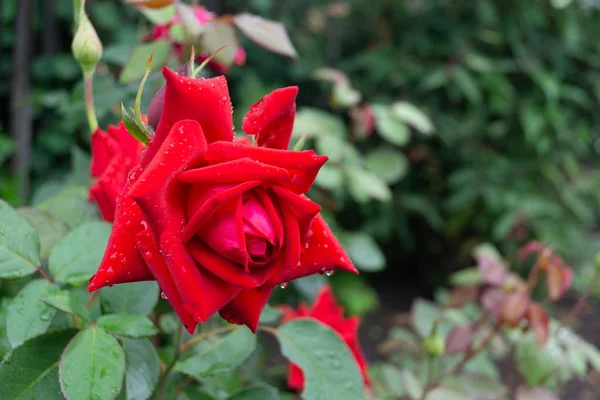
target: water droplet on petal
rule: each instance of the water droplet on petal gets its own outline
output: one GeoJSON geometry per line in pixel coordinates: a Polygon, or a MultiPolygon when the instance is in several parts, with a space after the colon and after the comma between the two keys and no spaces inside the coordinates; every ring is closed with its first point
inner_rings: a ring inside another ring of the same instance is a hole
{"type": "Polygon", "coordinates": [[[329,270],[325,272],[325,275],[329,277],[333,275],[334,273],[334,271],[333,270],[329,270]]]}
{"type": "Polygon", "coordinates": [[[162,291],[160,295],[162,299],[168,300],[168,298],[164,292],[163,293],[162,291]]]}
{"type": "Polygon", "coordinates": [[[287,288],[288,284],[288,282],[284,282],[279,285],[281,289],[283,289],[287,288]]]}

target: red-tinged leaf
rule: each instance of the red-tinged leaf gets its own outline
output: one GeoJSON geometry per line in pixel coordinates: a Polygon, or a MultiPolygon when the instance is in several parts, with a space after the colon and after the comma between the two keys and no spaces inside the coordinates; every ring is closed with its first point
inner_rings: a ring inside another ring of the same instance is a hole
{"type": "Polygon", "coordinates": [[[522,386],[517,389],[516,400],[560,400],[558,396],[546,389],[542,387],[529,388],[522,386]]]}
{"type": "Polygon", "coordinates": [[[173,3],[173,0],[126,0],[126,3],[135,7],[140,8],[144,7],[145,8],[159,9],[170,5],[173,3]]]}
{"type": "Polygon", "coordinates": [[[529,295],[524,292],[515,292],[505,296],[502,305],[502,320],[509,325],[514,327],[518,326],[521,321],[526,314],[530,304],[529,295]]]}
{"type": "Polygon", "coordinates": [[[549,316],[543,306],[537,302],[533,302],[530,306],[527,315],[531,328],[535,336],[537,342],[540,346],[544,346],[548,339],[550,331],[550,320],[549,316]]]}
{"type": "Polygon", "coordinates": [[[478,249],[475,254],[479,269],[482,275],[484,282],[494,285],[501,285],[506,277],[508,272],[506,266],[502,260],[493,253],[488,252],[483,249],[478,249]]]}
{"type": "Polygon", "coordinates": [[[450,293],[447,302],[447,307],[460,307],[465,305],[476,299],[479,293],[479,288],[476,286],[464,286],[453,289],[450,293]]]}
{"type": "Polygon", "coordinates": [[[501,312],[502,308],[502,304],[505,294],[502,290],[498,289],[487,289],[483,294],[481,300],[483,306],[486,311],[490,312],[491,315],[495,317],[501,312]]]}
{"type": "Polygon", "coordinates": [[[546,271],[546,278],[548,297],[551,301],[555,301],[562,297],[569,287],[572,279],[572,272],[571,268],[562,266],[553,262],[548,267],[546,271]]]}
{"type": "Polygon", "coordinates": [[[473,340],[473,329],[469,326],[457,326],[450,332],[446,339],[446,354],[454,354],[461,353],[465,351],[470,347],[473,340]]]}
{"type": "Polygon", "coordinates": [[[297,58],[297,53],[289,37],[285,28],[281,23],[264,19],[258,16],[246,13],[242,13],[234,17],[234,23],[248,38],[260,46],[272,52],[294,58],[297,58]]]}

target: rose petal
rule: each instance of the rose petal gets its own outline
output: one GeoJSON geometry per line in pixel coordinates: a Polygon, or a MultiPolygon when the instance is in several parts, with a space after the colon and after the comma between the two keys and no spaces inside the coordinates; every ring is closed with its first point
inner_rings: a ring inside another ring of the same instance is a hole
{"type": "Polygon", "coordinates": [[[133,199],[122,195],[118,200],[114,223],[104,256],[96,273],[90,281],[88,288],[90,292],[106,286],[122,283],[153,280],[154,276],[147,267],[136,246],[136,235],[142,228],[143,215],[140,209],[133,199]]]}
{"type": "Polygon", "coordinates": [[[203,268],[198,266],[191,257],[186,248],[177,237],[168,233],[161,235],[161,249],[171,274],[183,301],[184,309],[192,315],[196,321],[205,322],[208,318],[219,310],[239,293],[241,288],[230,284],[218,278],[203,268]]]}
{"type": "Polygon", "coordinates": [[[313,219],[321,210],[322,207],[312,201],[305,195],[298,195],[286,189],[275,186],[272,189],[280,199],[280,204],[286,204],[293,213],[298,222],[300,231],[301,241],[304,242],[308,235],[313,219]]]}
{"type": "Polygon", "coordinates": [[[313,183],[319,170],[328,158],[324,156],[318,156],[313,150],[301,151],[288,151],[258,147],[250,146],[234,142],[215,142],[208,145],[206,160],[212,163],[224,162],[248,157],[256,161],[266,164],[287,169],[292,177],[292,184],[289,189],[296,193],[302,194],[309,190],[313,183]]]}
{"type": "Polygon", "coordinates": [[[104,171],[110,162],[111,159],[118,149],[117,143],[104,132],[99,128],[91,135],[91,143],[92,153],[90,171],[92,177],[99,177],[104,171]]]}
{"type": "Polygon", "coordinates": [[[314,299],[312,308],[309,311],[309,315],[314,317],[330,326],[334,327],[340,325],[344,320],[344,309],[336,303],[336,299],[333,294],[332,288],[328,285],[324,285],[318,292],[314,299]]]}
{"type": "Polygon", "coordinates": [[[209,79],[184,77],[165,67],[162,71],[166,81],[165,99],[159,123],[153,139],[150,143],[141,165],[149,164],[161,147],[165,139],[170,133],[175,125],[184,120],[193,120],[198,122],[208,142],[223,141],[232,142],[234,138],[234,129],[232,119],[232,108],[226,80],[223,76],[209,79]]]}
{"type": "Polygon", "coordinates": [[[166,232],[182,232],[185,221],[185,201],[187,193],[186,187],[176,179],[182,171],[195,166],[201,161],[206,149],[206,142],[204,138],[202,129],[196,121],[186,120],[175,124],[163,142],[159,152],[132,186],[128,194],[137,201],[147,218],[146,219],[157,235],[166,232]]]}
{"type": "Polygon", "coordinates": [[[339,242],[335,237],[326,223],[319,214],[313,220],[311,228],[312,233],[303,246],[299,264],[295,269],[280,269],[270,281],[269,279],[269,284],[275,285],[295,279],[317,273],[321,273],[332,270],[341,270],[353,273],[358,274],[350,259],[339,242]]]}
{"type": "Polygon", "coordinates": [[[243,289],[233,300],[220,310],[220,315],[229,322],[235,324],[246,324],[255,334],[260,316],[274,288],[257,288],[255,289],[243,289]]]}
{"type": "Polygon", "coordinates": [[[258,146],[287,150],[289,145],[291,135],[294,123],[296,108],[295,100],[298,92],[298,87],[293,86],[275,90],[251,106],[243,121],[242,130],[248,134],[255,135],[258,146]]]}
{"type": "Polygon", "coordinates": [[[224,281],[236,286],[246,289],[252,289],[262,285],[268,279],[272,276],[278,266],[275,262],[268,266],[263,268],[252,268],[246,273],[242,266],[226,259],[220,256],[204,244],[199,240],[196,239],[189,242],[187,249],[196,262],[216,276],[224,281]]]}
{"type": "Polygon", "coordinates": [[[152,272],[166,297],[186,329],[190,334],[194,333],[197,324],[192,315],[184,306],[184,302],[176,285],[168,265],[160,252],[151,232],[149,228],[145,228],[136,235],[137,247],[143,256],[149,268],[152,272]]]}
{"type": "Polygon", "coordinates": [[[121,120],[118,126],[110,125],[108,126],[107,131],[108,135],[112,137],[118,144],[120,151],[123,156],[131,166],[136,165],[141,161],[141,153],[144,148],[145,147],[128,132],[123,122],[121,120]]]}
{"type": "Polygon", "coordinates": [[[183,243],[189,241],[201,228],[210,218],[220,206],[238,197],[244,192],[260,185],[260,182],[256,181],[249,181],[220,192],[219,192],[210,197],[198,208],[194,201],[194,192],[195,188],[192,189],[192,193],[190,195],[190,202],[188,210],[188,216],[191,210],[196,209],[195,213],[193,215],[189,220],[182,234],[183,243]]]}
{"type": "Polygon", "coordinates": [[[271,184],[278,184],[286,186],[291,184],[289,172],[285,169],[266,164],[261,163],[248,158],[243,158],[226,162],[185,171],[178,177],[180,181],[193,184],[200,184],[237,183],[251,180],[271,184]]]}
{"type": "Polygon", "coordinates": [[[108,222],[112,222],[114,220],[116,207],[116,200],[119,195],[120,188],[117,188],[111,177],[112,173],[103,177],[90,186],[89,193],[90,199],[97,205],[103,219],[108,222]]]}
{"type": "Polygon", "coordinates": [[[273,202],[275,202],[271,198],[267,193],[265,189],[261,187],[255,187],[254,192],[258,198],[261,204],[267,213],[268,219],[274,231],[277,246],[281,246],[283,243],[283,224],[282,219],[280,213],[276,209],[273,202]]]}

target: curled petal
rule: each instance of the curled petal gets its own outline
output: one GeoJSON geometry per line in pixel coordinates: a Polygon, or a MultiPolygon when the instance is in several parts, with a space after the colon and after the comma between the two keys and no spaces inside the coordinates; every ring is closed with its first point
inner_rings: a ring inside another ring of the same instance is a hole
{"type": "Polygon", "coordinates": [[[185,221],[185,200],[187,192],[185,185],[176,180],[180,173],[188,168],[194,167],[201,161],[206,149],[206,142],[204,138],[202,129],[196,121],[186,120],[175,124],[163,142],[158,153],[132,186],[129,195],[135,199],[143,210],[152,229],[158,235],[168,231],[182,233],[185,221]]]}
{"type": "Polygon", "coordinates": [[[118,201],[115,218],[112,230],[105,253],[98,270],[89,283],[88,290],[93,291],[106,286],[122,283],[153,280],[154,276],[147,267],[136,246],[136,235],[142,228],[143,215],[139,207],[134,200],[123,195],[118,201]]]}
{"type": "Polygon", "coordinates": [[[118,146],[113,139],[109,137],[107,133],[98,128],[91,136],[91,142],[92,154],[90,172],[92,177],[99,177],[105,170],[113,156],[118,150],[118,146]]]}
{"type": "Polygon", "coordinates": [[[242,324],[247,325],[255,334],[260,316],[274,288],[257,288],[255,289],[243,289],[233,300],[220,310],[220,315],[229,322],[235,324],[242,324]]]}
{"type": "Polygon", "coordinates": [[[308,191],[312,185],[321,167],[329,159],[324,156],[318,156],[313,150],[301,151],[288,151],[250,146],[234,142],[215,142],[209,144],[206,156],[206,160],[212,163],[217,163],[229,161],[247,157],[265,164],[287,169],[292,179],[292,184],[289,189],[296,193],[304,193],[308,191]]]}
{"type": "Polygon", "coordinates": [[[279,265],[274,262],[263,268],[252,268],[246,273],[240,265],[224,258],[219,255],[205,245],[199,240],[193,240],[188,245],[189,254],[193,257],[198,264],[209,271],[222,280],[236,286],[246,289],[252,289],[262,285],[274,273],[279,265]]]}
{"type": "Polygon", "coordinates": [[[193,316],[196,321],[203,322],[219,310],[240,292],[241,288],[232,285],[218,278],[203,268],[199,267],[191,257],[186,248],[176,236],[166,233],[161,236],[161,249],[183,303],[184,309],[193,316]]]}
{"type": "Polygon", "coordinates": [[[294,123],[296,108],[295,100],[298,92],[298,87],[293,86],[275,90],[250,107],[250,109],[243,121],[242,130],[248,134],[255,135],[258,146],[284,150],[288,149],[294,123]]]}
{"type": "Polygon", "coordinates": [[[136,235],[137,247],[139,251],[144,257],[149,269],[151,270],[163,292],[186,329],[190,334],[194,333],[197,323],[191,313],[186,310],[184,303],[166,262],[163,256],[157,246],[152,233],[149,228],[145,228],[136,235]]]}
{"type": "Polygon", "coordinates": [[[195,212],[188,222],[183,231],[182,236],[183,242],[188,242],[201,228],[210,218],[220,206],[233,200],[244,192],[260,185],[260,182],[256,181],[249,181],[251,182],[246,182],[215,194],[207,199],[195,212]]]}
{"type": "Polygon", "coordinates": [[[298,222],[302,243],[306,240],[314,218],[321,210],[322,207],[312,201],[305,195],[298,195],[286,189],[279,187],[273,187],[272,189],[278,196],[281,204],[285,204],[291,211],[298,222]]]}
{"type": "Polygon", "coordinates": [[[317,273],[322,273],[332,270],[340,270],[358,274],[358,272],[343,248],[321,216],[317,215],[313,220],[311,228],[312,233],[302,247],[299,265],[296,268],[279,270],[268,283],[274,285],[317,273]]]}
{"type": "Polygon", "coordinates": [[[234,130],[232,118],[232,108],[226,80],[222,75],[211,79],[184,77],[166,67],[162,71],[166,81],[165,90],[165,97],[161,115],[154,138],[150,143],[141,165],[147,165],[157,153],[163,142],[177,122],[185,120],[193,120],[199,123],[208,142],[223,141],[231,142],[234,138],[234,130]]]}
{"type": "Polygon", "coordinates": [[[243,158],[222,163],[184,171],[178,178],[180,181],[194,184],[206,184],[233,183],[249,181],[259,181],[269,184],[281,184],[286,185],[291,183],[290,176],[286,169],[281,168],[261,163],[248,158],[243,158]]]}

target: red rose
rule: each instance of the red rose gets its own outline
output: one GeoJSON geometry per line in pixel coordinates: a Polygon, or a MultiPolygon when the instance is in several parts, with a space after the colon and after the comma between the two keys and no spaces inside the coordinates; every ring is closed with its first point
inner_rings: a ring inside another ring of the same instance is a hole
{"type": "Polygon", "coordinates": [[[287,151],[295,115],[296,86],[276,90],[252,106],[243,123],[243,131],[256,136],[257,147],[235,142],[230,99],[225,78],[197,79],[181,76],[166,68],[162,71],[166,79],[165,98],[156,132],[140,164],[132,170],[126,186],[119,197],[113,229],[103,261],[89,285],[90,292],[110,284],[156,279],[184,325],[192,333],[198,321],[204,321],[217,311],[230,322],[244,324],[255,330],[262,310],[275,286],[296,278],[335,269],[357,272],[341,246],[319,214],[320,207],[305,196],[326,158],[309,151],[287,151]]]}
{"type": "MultiPolygon", "coordinates": [[[[284,312],[283,322],[287,322],[291,320],[303,317],[311,317],[329,326],[341,336],[342,340],[346,343],[353,354],[357,364],[363,376],[364,382],[368,387],[370,380],[367,363],[362,351],[358,339],[357,333],[360,323],[360,319],[356,316],[348,318],[344,318],[344,311],[342,307],[336,304],[336,300],[329,286],[324,286],[316,296],[312,309],[310,309],[303,303],[300,304],[297,312],[288,306],[280,306],[284,312]]],[[[294,364],[290,364],[290,368],[288,376],[288,386],[292,389],[300,391],[304,389],[304,377],[300,368],[294,364]]]]}
{"type": "Polygon", "coordinates": [[[92,157],[90,170],[92,177],[97,178],[96,182],[90,187],[89,193],[90,199],[96,202],[104,220],[111,222],[114,217],[117,197],[126,183],[128,174],[132,167],[140,162],[140,156],[143,146],[128,133],[122,122],[117,126],[109,126],[106,133],[98,128],[91,136],[91,147],[92,157]]]}

